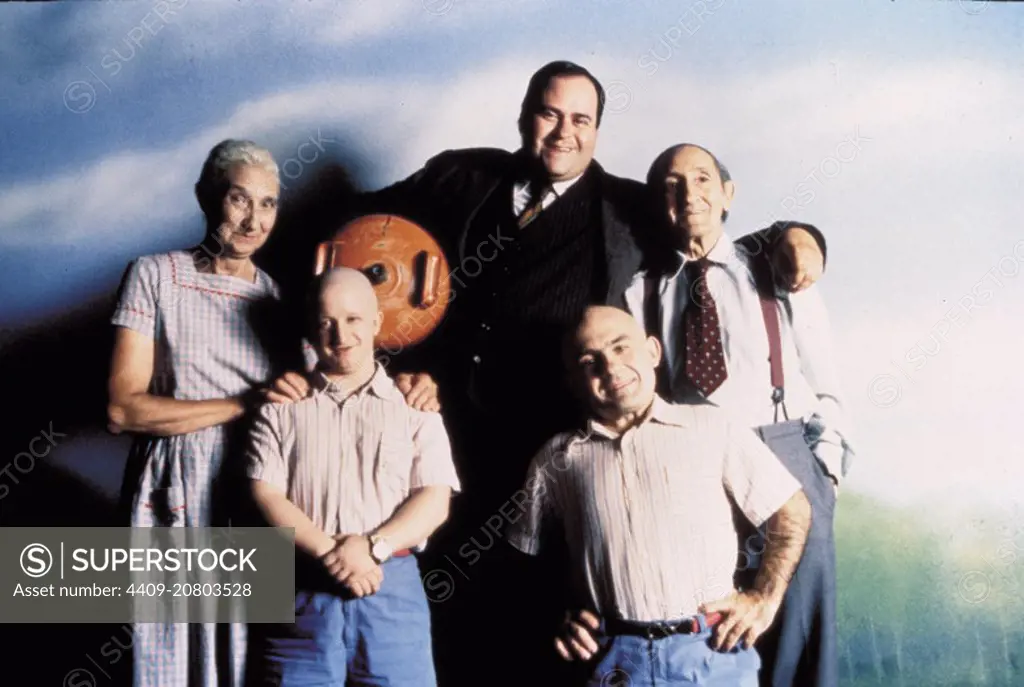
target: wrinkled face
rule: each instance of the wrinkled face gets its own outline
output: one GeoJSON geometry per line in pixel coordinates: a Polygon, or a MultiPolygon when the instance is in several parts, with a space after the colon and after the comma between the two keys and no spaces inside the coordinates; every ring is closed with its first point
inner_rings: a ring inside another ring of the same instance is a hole
{"type": "Polygon", "coordinates": [[[228,170],[226,177],[228,188],[221,204],[221,222],[215,231],[215,236],[222,248],[221,256],[232,258],[249,258],[266,242],[276,221],[280,186],[278,178],[273,172],[259,165],[236,165],[228,170]]]}
{"type": "Polygon", "coordinates": [[[532,156],[540,161],[552,181],[565,181],[573,179],[584,172],[592,160],[597,139],[597,119],[598,97],[593,84],[584,76],[554,77],[544,92],[540,109],[532,117],[532,139],[524,142],[532,156]]]}
{"type": "Polygon", "coordinates": [[[671,226],[680,232],[681,238],[688,239],[708,237],[713,238],[723,231],[722,213],[729,209],[735,189],[731,181],[723,183],[713,159],[707,152],[695,147],[685,146],[675,154],[663,180],[665,191],[665,211],[671,226]]]}
{"type": "Polygon", "coordinates": [[[326,288],[320,297],[320,307],[317,325],[316,349],[323,370],[329,374],[349,375],[356,374],[374,364],[374,338],[380,330],[382,319],[371,293],[369,297],[359,289],[345,287],[341,285],[326,288]]]}
{"type": "Polygon", "coordinates": [[[637,322],[626,313],[608,308],[592,309],[576,334],[575,369],[577,383],[595,413],[604,419],[616,420],[629,413],[640,413],[653,401],[656,384],[656,370],[662,350],[656,338],[646,336],[637,322]]]}

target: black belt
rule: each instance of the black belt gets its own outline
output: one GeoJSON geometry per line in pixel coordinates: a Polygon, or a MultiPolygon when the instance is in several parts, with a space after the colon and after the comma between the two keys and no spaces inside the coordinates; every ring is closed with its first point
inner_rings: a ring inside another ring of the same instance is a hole
{"type": "Polygon", "coordinates": [[[642,622],[611,618],[605,618],[605,634],[609,636],[623,635],[644,637],[648,639],[658,639],[679,634],[687,635],[698,633],[700,629],[700,624],[696,618],[690,618],[679,621],[666,621],[642,622]]]}

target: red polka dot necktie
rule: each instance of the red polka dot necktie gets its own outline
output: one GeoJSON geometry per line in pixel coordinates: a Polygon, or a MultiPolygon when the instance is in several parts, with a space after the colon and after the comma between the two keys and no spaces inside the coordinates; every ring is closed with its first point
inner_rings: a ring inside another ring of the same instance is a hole
{"type": "Polygon", "coordinates": [[[687,261],[683,267],[689,291],[689,299],[682,317],[685,345],[685,378],[706,397],[713,393],[727,379],[727,373],[717,306],[707,286],[707,274],[709,263],[706,258],[694,261],[687,261]]]}

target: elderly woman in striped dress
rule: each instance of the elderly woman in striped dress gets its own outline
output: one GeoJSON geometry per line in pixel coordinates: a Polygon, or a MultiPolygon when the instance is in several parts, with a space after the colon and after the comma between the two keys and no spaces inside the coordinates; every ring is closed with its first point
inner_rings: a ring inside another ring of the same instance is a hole
{"type": "MultiPolygon", "coordinates": [[[[194,190],[207,223],[204,241],[194,249],[140,257],[131,263],[123,280],[112,322],[117,327],[109,384],[109,430],[137,434],[125,478],[123,505],[130,509],[132,526],[200,527],[226,524],[233,481],[226,477],[241,419],[261,397],[259,388],[281,370],[283,348],[271,343],[279,330],[279,288],[251,259],[266,241],[276,221],[280,183],[277,166],[269,152],[249,141],[227,140],[212,148],[194,190]]],[[[178,623],[136,625],[134,683],[138,687],[218,687],[243,684],[245,659],[245,626],[240,624],[178,623]]]]}

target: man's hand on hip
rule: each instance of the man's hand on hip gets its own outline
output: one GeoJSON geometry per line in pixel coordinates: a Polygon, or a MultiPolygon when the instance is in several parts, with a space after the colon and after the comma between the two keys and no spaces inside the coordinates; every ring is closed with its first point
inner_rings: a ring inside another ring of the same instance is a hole
{"type": "Polygon", "coordinates": [[[714,649],[728,652],[740,642],[744,648],[750,648],[759,637],[770,627],[781,604],[780,600],[768,598],[765,594],[754,590],[733,593],[722,599],[702,605],[699,611],[705,615],[715,612],[722,614],[722,619],[714,628],[714,649]]]}
{"type": "Polygon", "coordinates": [[[799,489],[766,521],[768,534],[760,568],[751,590],[738,593],[734,592],[722,599],[702,605],[699,610],[705,614],[717,612],[724,616],[715,631],[715,648],[728,651],[741,642],[749,649],[773,621],[800,561],[812,519],[811,505],[803,491],[799,489]]]}
{"type": "Polygon", "coordinates": [[[401,373],[396,376],[395,381],[398,388],[404,395],[407,403],[415,409],[427,412],[439,412],[441,407],[438,395],[438,385],[428,373],[401,373]]]}
{"type": "Polygon", "coordinates": [[[560,656],[567,661],[581,660],[585,661],[590,659],[600,649],[593,634],[600,629],[600,621],[597,616],[589,611],[582,610],[574,613],[566,611],[560,635],[555,638],[555,647],[560,656]]]}

